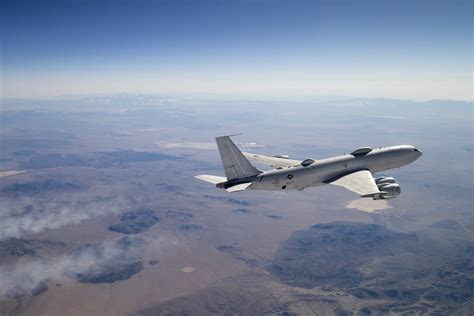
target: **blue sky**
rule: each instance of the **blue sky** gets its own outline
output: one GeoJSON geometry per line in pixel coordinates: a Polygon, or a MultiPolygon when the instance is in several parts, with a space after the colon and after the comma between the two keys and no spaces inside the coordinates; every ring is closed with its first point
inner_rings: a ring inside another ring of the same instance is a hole
{"type": "Polygon", "coordinates": [[[267,96],[324,96],[329,95],[415,99],[472,99],[472,2],[451,0],[345,1],[341,0],[311,1],[234,1],[230,0],[200,1],[175,0],[171,1],[16,1],[0,2],[2,97],[44,97],[68,94],[130,92],[155,93],[190,93],[267,96]]]}

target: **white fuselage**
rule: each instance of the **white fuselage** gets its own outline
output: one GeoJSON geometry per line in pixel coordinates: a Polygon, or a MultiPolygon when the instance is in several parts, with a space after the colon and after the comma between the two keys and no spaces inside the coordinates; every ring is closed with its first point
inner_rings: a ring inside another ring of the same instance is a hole
{"type": "Polygon", "coordinates": [[[365,155],[355,156],[350,154],[319,160],[305,167],[301,165],[280,169],[271,170],[264,172],[253,179],[252,184],[248,189],[261,190],[303,190],[304,188],[326,184],[337,178],[358,170],[368,170],[373,173],[401,167],[411,163],[421,156],[421,152],[414,147],[409,145],[401,145],[399,146],[383,147],[375,149],[365,155]]]}

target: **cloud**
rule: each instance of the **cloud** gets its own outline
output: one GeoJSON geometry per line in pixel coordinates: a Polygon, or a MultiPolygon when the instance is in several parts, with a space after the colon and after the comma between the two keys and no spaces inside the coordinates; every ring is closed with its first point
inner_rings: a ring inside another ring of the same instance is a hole
{"type": "Polygon", "coordinates": [[[159,257],[167,252],[171,247],[179,247],[181,242],[173,235],[164,235],[159,237],[149,239],[145,241],[136,237],[125,237],[106,241],[100,244],[90,244],[79,247],[67,254],[50,258],[34,257],[23,257],[11,265],[5,264],[0,266],[0,296],[21,297],[28,294],[40,284],[54,280],[56,282],[60,281],[62,286],[67,286],[67,284],[81,277],[98,278],[103,273],[106,277],[110,276],[111,271],[120,271],[119,275],[123,275],[120,269],[126,269],[128,264],[142,260],[145,253],[149,250],[159,257]]]}
{"type": "MultiPolygon", "coordinates": [[[[35,247],[36,252],[35,256],[27,255],[17,257],[13,260],[0,262],[0,297],[7,295],[14,298],[19,298],[29,294],[41,284],[47,284],[53,280],[58,281],[64,286],[76,279],[89,278],[87,282],[93,283],[97,280],[114,278],[116,273],[121,278],[127,278],[143,269],[142,259],[148,251],[159,258],[170,247],[180,246],[180,241],[173,235],[161,235],[157,237],[147,235],[147,240],[131,237],[118,238],[101,243],[76,247],[73,251],[52,257],[43,257],[45,248],[47,253],[52,249],[48,240],[37,242],[45,242],[45,246],[35,247]],[[123,277],[124,273],[130,276],[123,277]]],[[[56,229],[109,214],[124,212],[136,208],[135,202],[121,195],[102,192],[91,200],[90,191],[81,193],[76,192],[70,193],[64,192],[55,198],[51,198],[50,194],[42,195],[26,196],[19,198],[5,198],[0,201],[0,244],[3,240],[8,243],[20,245],[24,242],[31,243],[22,239],[50,229],[56,229]]],[[[65,251],[69,250],[71,245],[56,249],[65,251]]]]}
{"type": "Polygon", "coordinates": [[[256,142],[252,142],[250,143],[238,143],[236,144],[242,147],[251,148],[262,148],[267,146],[263,144],[254,143],[256,142]]]}
{"type": "MultiPolygon", "coordinates": [[[[204,142],[169,142],[159,141],[161,142],[156,142],[155,144],[163,148],[169,149],[182,148],[187,148],[207,150],[213,150],[217,149],[217,147],[216,143],[204,142]]],[[[240,147],[253,148],[259,148],[266,147],[266,145],[253,142],[249,142],[251,143],[237,143],[240,147]]]]}
{"type": "Polygon", "coordinates": [[[215,143],[197,142],[156,142],[155,144],[163,148],[171,149],[178,148],[190,148],[197,149],[212,150],[217,149],[217,145],[215,143]]]}
{"type": "Polygon", "coordinates": [[[122,212],[130,207],[130,202],[126,199],[119,196],[105,197],[96,197],[93,201],[85,202],[78,196],[74,194],[74,200],[63,195],[60,200],[42,200],[30,198],[14,199],[6,199],[0,203],[1,210],[0,217],[0,240],[12,238],[20,238],[30,234],[42,232],[48,229],[55,229],[72,224],[77,224],[83,221],[108,214],[122,212]]]}
{"type": "Polygon", "coordinates": [[[366,115],[365,117],[371,118],[375,118],[390,119],[404,119],[407,117],[403,116],[387,115],[366,115]]]}

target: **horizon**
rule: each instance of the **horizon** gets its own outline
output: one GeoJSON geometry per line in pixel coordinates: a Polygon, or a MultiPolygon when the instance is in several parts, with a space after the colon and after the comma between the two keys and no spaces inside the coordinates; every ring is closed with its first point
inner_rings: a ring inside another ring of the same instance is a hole
{"type": "Polygon", "coordinates": [[[445,99],[441,98],[427,99],[416,99],[388,97],[371,97],[344,95],[300,95],[296,96],[287,95],[283,96],[279,95],[236,94],[226,93],[194,93],[190,92],[174,93],[168,93],[152,92],[148,93],[142,92],[125,92],[114,92],[108,93],[104,92],[71,94],[66,94],[37,97],[4,97],[0,96],[0,101],[6,102],[9,101],[45,101],[66,100],[68,99],[77,101],[84,98],[111,98],[123,96],[132,97],[146,97],[169,98],[175,98],[187,100],[200,99],[204,101],[214,101],[218,100],[227,101],[255,101],[294,102],[298,103],[305,102],[309,102],[354,101],[394,101],[419,103],[442,102],[451,102],[472,104],[474,99],[445,99]]]}

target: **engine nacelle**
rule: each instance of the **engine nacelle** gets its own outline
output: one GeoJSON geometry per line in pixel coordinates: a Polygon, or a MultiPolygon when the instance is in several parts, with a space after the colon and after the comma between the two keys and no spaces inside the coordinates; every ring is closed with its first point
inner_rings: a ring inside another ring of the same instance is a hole
{"type": "Polygon", "coordinates": [[[397,197],[401,192],[401,188],[400,186],[393,177],[386,177],[385,176],[374,179],[377,186],[380,192],[381,193],[375,196],[374,195],[374,199],[388,199],[397,197]]]}
{"type": "Polygon", "coordinates": [[[396,181],[393,177],[389,177],[383,176],[374,179],[377,185],[381,184],[396,183],[396,181]]]}
{"type": "Polygon", "coordinates": [[[381,187],[378,189],[382,192],[381,196],[383,199],[394,198],[401,194],[401,189],[399,185],[400,184],[395,183],[391,183],[393,184],[388,184],[381,187]]]}

